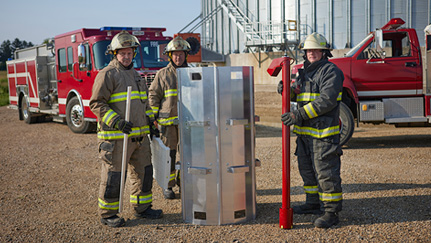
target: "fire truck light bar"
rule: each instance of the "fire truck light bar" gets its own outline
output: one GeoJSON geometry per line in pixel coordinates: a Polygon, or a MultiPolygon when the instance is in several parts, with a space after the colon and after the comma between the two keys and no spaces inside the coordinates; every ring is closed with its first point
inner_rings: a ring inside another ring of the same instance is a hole
{"type": "Polygon", "coordinates": [[[133,27],[119,27],[105,26],[100,28],[100,31],[120,31],[124,30],[129,31],[162,31],[160,32],[166,31],[166,28],[151,28],[133,27]]]}

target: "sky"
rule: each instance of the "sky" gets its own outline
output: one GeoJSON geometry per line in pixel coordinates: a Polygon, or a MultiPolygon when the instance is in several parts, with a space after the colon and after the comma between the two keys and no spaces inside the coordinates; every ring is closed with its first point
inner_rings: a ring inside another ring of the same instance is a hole
{"type": "MultiPolygon", "coordinates": [[[[46,38],[52,38],[56,35],[83,28],[99,28],[104,26],[129,27],[162,27],[166,28],[165,36],[172,36],[177,33],[195,19],[201,12],[201,0],[130,0],[126,1],[116,0],[75,0],[71,1],[61,0],[1,0],[0,29],[0,43],[6,40],[13,41],[16,37],[23,41],[31,42],[35,45],[41,44],[46,38]]],[[[194,22],[187,30],[194,26],[198,22],[194,22]]],[[[199,29],[194,32],[199,32],[199,29]]]]}

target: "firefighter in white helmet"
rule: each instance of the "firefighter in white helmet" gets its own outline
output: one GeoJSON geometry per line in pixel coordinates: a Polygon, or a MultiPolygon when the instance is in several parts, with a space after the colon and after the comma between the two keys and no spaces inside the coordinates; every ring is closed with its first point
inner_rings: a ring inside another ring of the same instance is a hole
{"type": "MultiPolygon", "coordinates": [[[[295,214],[325,214],[315,220],[314,225],[319,228],[328,228],[339,223],[338,213],[342,210],[342,193],[340,171],[340,158],[342,150],[339,144],[340,139],[339,128],[339,110],[342,94],[344,76],[341,70],[334,64],[328,61],[328,57],[332,57],[329,45],[325,37],[317,33],[311,33],[300,46],[305,52],[303,69],[299,69],[299,74],[295,82],[292,86],[292,100],[297,102],[298,109],[283,114],[281,120],[287,126],[293,125],[293,132],[297,134],[297,146],[295,154],[297,155],[299,172],[303,180],[306,197],[306,203],[292,208],[295,214]]],[[[278,92],[282,91],[282,85],[279,84],[278,92]]]]}
{"type": "Polygon", "coordinates": [[[175,165],[179,139],[178,131],[177,90],[177,85],[178,87],[176,68],[188,67],[187,60],[187,56],[191,48],[188,42],[183,39],[179,35],[166,45],[165,53],[169,56],[170,63],[164,68],[158,71],[149,89],[149,96],[150,104],[157,119],[155,123],[161,126],[161,139],[166,146],[170,148],[171,166],[171,170],[170,179],[168,185],[168,189],[164,190],[164,197],[167,199],[175,199],[176,197],[173,188],[176,184],[179,185],[179,172],[176,176],[175,165]]]}
{"type": "Polygon", "coordinates": [[[153,168],[151,160],[150,142],[147,135],[154,120],[154,116],[147,97],[147,86],[133,67],[133,59],[140,44],[137,38],[126,31],[122,31],[113,37],[111,43],[108,47],[108,52],[114,56],[108,66],[101,70],[95,78],[90,101],[90,107],[93,113],[97,116],[98,126],[97,136],[99,141],[98,150],[102,165],[101,180],[98,199],[99,210],[102,224],[112,227],[119,227],[125,224],[124,219],[117,216],[119,205],[123,144],[124,136],[128,136],[127,159],[128,166],[127,177],[130,182],[130,202],[137,218],[162,218],[162,210],[155,210],[151,209],[152,201],[153,168]],[[132,86],[132,96],[130,108],[130,121],[125,120],[126,99],[128,86],[132,86]]]}

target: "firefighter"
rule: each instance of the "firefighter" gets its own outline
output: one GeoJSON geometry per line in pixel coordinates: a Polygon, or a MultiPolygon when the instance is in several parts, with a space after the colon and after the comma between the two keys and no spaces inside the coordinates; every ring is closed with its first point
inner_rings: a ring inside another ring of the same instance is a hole
{"type": "MultiPolygon", "coordinates": [[[[342,153],[340,143],[339,124],[339,113],[344,76],[341,70],[334,64],[328,61],[328,57],[332,57],[327,41],[324,36],[317,33],[311,33],[301,45],[301,49],[305,51],[304,61],[304,68],[299,70],[299,75],[296,82],[292,86],[292,100],[297,102],[298,109],[283,114],[281,119],[285,126],[294,125],[293,132],[297,134],[297,146],[295,154],[298,160],[298,168],[304,184],[304,190],[306,194],[306,203],[292,208],[295,214],[325,214],[314,221],[314,225],[319,228],[328,228],[339,223],[338,213],[342,210],[342,192],[340,172],[340,157],[342,153]]],[[[278,92],[282,91],[282,84],[279,84],[278,92]]]]}
{"type": "Polygon", "coordinates": [[[176,68],[188,67],[187,60],[188,54],[191,48],[188,42],[183,39],[179,36],[176,37],[166,45],[165,53],[169,58],[169,64],[164,68],[158,71],[149,89],[149,99],[153,112],[157,119],[154,124],[161,127],[161,139],[166,146],[170,148],[171,166],[171,170],[170,179],[168,184],[168,188],[164,190],[164,197],[167,199],[175,199],[176,197],[172,188],[177,184],[179,186],[179,173],[176,175],[175,167],[176,157],[179,140],[178,128],[177,93],[177,85],[178,87],[176,68]]]}
{"type": "Polygon", "coordinates": [[[130,202],[135,212],[135,217],[156,219],[162,217],[162,210],[152,210],[152,194],[153,168],[151,161],[150,141],[147,134],[154,132],[150,126],[154,118],[147,96],[147,86],[133,67],[133,59],[140,44],[137,38],[126,31],[122,31],[113,37],[111,43],[108,47],[108,52],[114,56],[108,66],[101,70],[95,78],[90,101],[90,108],[97,117],[98,123],[98,130],[97,134],[99,142],[98,146],[99,154],[102,163],[101,174],[101,180],[98,199],[99,210],[102,224],[112,227],[119,227],[125,224],[124,218],[118,217],[122,161],[123,141],[126,133],[128,137],[127,156],[128,169],[127,176],[130,182],[130,202]],[[132,86],[132,95],[130,105],[130,121],[125,120],[127,86],[132,86]]]}

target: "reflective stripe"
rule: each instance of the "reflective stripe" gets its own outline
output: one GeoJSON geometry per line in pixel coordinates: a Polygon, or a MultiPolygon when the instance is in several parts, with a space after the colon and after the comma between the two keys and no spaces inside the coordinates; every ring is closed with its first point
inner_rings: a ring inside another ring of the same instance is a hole
{"type": "Polygon", "coordinates": [[[330,201],[334,202],[337,201],[341,201],[343,199],[342,194],[343,193],[320,193],[319,191],[319,197],[321,201],[330,201]]]}
{"type": "Polygon", "coordinates": [[[295,125],[294,124],[293,132],[300,135],[308,135],[317,138],[321,138],[328,137],[334,135],[339,134],[339,125],[323,129],[318,129],[310,127],[302,127],[295,125]]]}
{"type": "Polygon", "coordinates": [[[318,186],[304,186],[305,193],[312,194],[317,194],[318,192],[318,186]]]}
{"type": "MultiPolygon", "coordinates": [[[[319,97],[320,95],[320,93],[302,93],[297,96],[297,102],[301,102],[299,101],[306,102],[313,101],[319,97]]],[[[337,98],[337,101],[341,101],[342,99],[342,92],[340,92],[337,98]]]]}
{"type": "Polygon", "coordinates": [[[177,117],[179,116],[173,116],[175,117],[164,118],[160,118],[158,119],[158,123],[161,125],[172,125],[174,120],[179,118],[177,117]]]}
{"type": "Polygon", "coordinates": [[[117,115],[116,111],[115,113],[111,108],[110,110],[108,110],[105,114],[102,119],[102,122],[106,123],[104,124],[109,124],[109,123],[112,119],[113,117],[117,115]]]}
{"type": "Polygon", "coordinates": [[[98,201],[99,208],[109,210],[118,210],[119,208],[119,201],[110,203],[108,203],[104,201],[100,198],[98,199],[99,203],[98,201]]]}
{"type": "Polygon", "coordinates": [[[137,196],[131,195],[130,198],[130,203],[140,204],[151,203],[152,201],[152,194],[148,194],[150,195],[142,196],[137,196]]]}
{"type": "Polygon", "coordinates": [[[175,180],[175,173],[171,174],[170,173],[170,177],[169,181],[171,181],[175,180]]]}
{"type": "Polygon", "coordinates": [[[154,118],[154,114],[152,110],[147,110],[146,113],[148,117],[153,118],[154,118]]]}
{"type": "Polygon", "coordinates": [[[159,110],[159,107],[155,107],[153,106],[151,107],[153,111],[153,114],[158,114],[159,110]]]}
{"type": "MultiPolygon", "coordinates": [[[[124,133],[123,133],[119,130],[115,130],[117,131],[99,131],[97,136],[98,136],[99,139],[109,140],[116,139],[123,139],[124,137],[124,133]]],[[[128,137],[139,136],[143,134],[149,134],[149,126],[147,125],[145,126],[132,128],[132,131],[129,135],[128,133],[128,137]]]]}
{"type": "Polygon", "coordinates": [[[178,96],[177,95],[177,89],[168,89],[170,90],[166,90],[164,93],[164,97],[178,96]]]}
{"type": "Polygon", "coordinates": [[[304,110],[305,110],[307,114],[310,119],[314,118],[318,116],[312,104],[313,103],[308,103],[308,104],[304,106],[304,110]]]}
{"type": "MultiPolygon", "coordinates": [[[[126,101],[127,99],[127,92],[122,92],[118,93],[112,94],[108,103],[113,103],[117,102],[126,101]]],[[[147,99],[147,96],[146,91],[140,91],[142,92],[136,91],[132,91],[131,97],[132,101],[134,99],[139,99],[143,100],[147,99]]]]}

